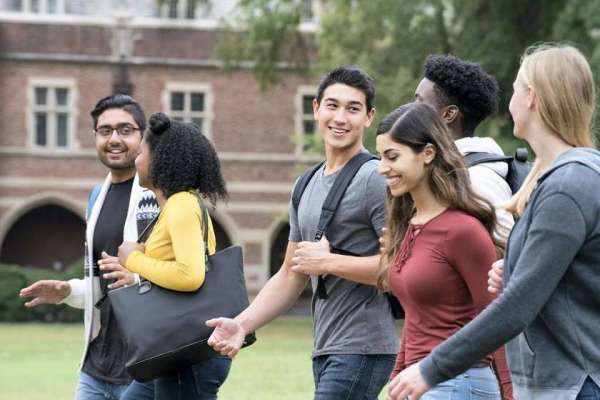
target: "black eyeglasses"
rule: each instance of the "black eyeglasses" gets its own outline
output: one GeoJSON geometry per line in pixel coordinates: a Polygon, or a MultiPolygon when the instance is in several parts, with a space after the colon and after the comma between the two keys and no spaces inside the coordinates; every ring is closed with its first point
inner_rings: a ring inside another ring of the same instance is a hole
{"type": "Polygon", "coordinates": [[[140,131],[141,129],[135,127],[127,123],[122,124],[118,124],[115,128],[109,125],[104,125],[99,127],[95,129],[95,133],[101,137],[106,138],[110,137],[114,131],[117,131],[118,135],[124,138],[133,135],[136,131],[140,131]]]}

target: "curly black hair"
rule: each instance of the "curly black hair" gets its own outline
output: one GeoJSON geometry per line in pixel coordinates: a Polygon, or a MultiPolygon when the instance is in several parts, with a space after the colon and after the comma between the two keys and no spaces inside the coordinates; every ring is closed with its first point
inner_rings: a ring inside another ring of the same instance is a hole
{"type": "Polygon", "coordinates": [[[462,115],[462,127],[466,136],[471,136],[479,123],[497,110],[498,100],[498,85],[496,79],[485,71],[478,64],[462,60],[450,55],[431,55],[426,58],[424,65],[424,74],[427,79],[433,82],[438,99],[438,103],[442,107],[453,104],[458,106],[462,115]]]}
{"type": "Polygon", "coordinates": [[[196,190],[214,205],[218,199],[226,200],[228,196],[221,171],[219,158],[211,142],[204,136],[196,125],[172,120],[166,115],[162,113],[156,113],[151,115],[145,138],[150,150],[150,163],[149,174],[153,186],[162,191],[167,198],[178,192],[192,190],[196,190]]]}

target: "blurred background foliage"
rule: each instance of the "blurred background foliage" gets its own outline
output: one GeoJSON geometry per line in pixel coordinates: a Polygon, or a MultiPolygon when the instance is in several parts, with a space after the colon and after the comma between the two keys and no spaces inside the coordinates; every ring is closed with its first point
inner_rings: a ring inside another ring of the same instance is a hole
{"type": "MultiPolygon", "coordinates": [[[[375,124],[392,109],[413,99],[415,89],[422,76],[423,61],[428,54],[445,53],[479,63],[498,80],[500,88],[500,103],[498,113],[478,128],[477,135],[494,137],[508,154],[521,145],[512,135],[512,124],[508,110],[513,81],[519,67],[520,58],[526,48],[541,42],[565,42],[577,46],[590,60],[596,78],[600,76],[600,1],[578,0],[501,0],[497,1],[479,0],[325,0],[321,2],[314,34],[302,28],[306,18],[306,0],[241,0],[233,25],[222,30],[219,37],[218,52],[228,68],[249,62],[263,88],[278,82],[281,68],[291,68],[317,76],[339,65],[354,65],[364,69],[375,79],[377,116],[375,124]]],[[[372,127],[366,139],[367,146],[372,149],[374,140],[372,127]]]]}

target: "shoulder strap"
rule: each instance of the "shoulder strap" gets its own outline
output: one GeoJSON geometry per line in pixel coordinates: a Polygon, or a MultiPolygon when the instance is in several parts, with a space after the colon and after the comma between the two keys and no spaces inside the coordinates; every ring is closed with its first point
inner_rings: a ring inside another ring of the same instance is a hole
{"type": "Polygon", "coordinates": [[[323,205],[315,238],[318,242],[326,231],[348,187],[356,174],[363,164],[377,157],[369,153],[365,153],[361,152],[348,161],[342,169],[336,179],[325,200],[323,205]]]}
{"type": "Polygon", "coordinates": [[[201,195],[197,194],[197,198],[200,208],[202,215],[202,224],[201,228],[203,233],[204,246],[205,252],[204,251],[205,261],[205,269],[209,268],[208,267],[208,259],[209,255],[208,248],[208,229],[209,231],[208,222],[209,214],[207,208],[202,199],[201,195]]]}
{"type": "Polygon", "coordinates": [[[89,218],[91,214],[92,209],[97,199],[101,189],[102,185],[101,184],[97,184],[92,187],[92,188],[89,194],[86,212],[86,220],[89,220],[89,218]]]}
{"type": "Polygon", "coordinates": [[[469,167],[485,163],[498,162],[505,162],[510,163],[513,159],[513,157],[507,156],[502,156],[497,154],[481,152],[472,152],[474,153],[469,153],[464,156],[464,160],[469,167]]]}
{"type": "Polygon", "coordinates": [[[299,179],[294,189],[292,196],[292,202],[295,209],[298,209],[302,195],[311,179],[314,175],[324,163],[326,161],[322,161],[312,167],[304,173],[299,179]]]}
{"type": "MultiPolygon", "coordinates": [[[[353,157],[342,169],[337,177],[324,202],[321,213],[315,237],[316,242],[320,240],[327,229],[350,183],[358,171],[365,162],[377,158],[369,153],[365,153],[361,152],[353,157]]],[[[319,275],[317,279],[317,284],[316,293],[319,299],[327,299],[328,296],[323,275],[319,275]]]]}

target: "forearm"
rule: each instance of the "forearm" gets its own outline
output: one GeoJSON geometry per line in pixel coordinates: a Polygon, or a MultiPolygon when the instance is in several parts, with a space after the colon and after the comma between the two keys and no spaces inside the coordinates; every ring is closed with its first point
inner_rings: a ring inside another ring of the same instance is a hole
{"type": "Polygon", "coordinates": [[[193,291],[198,289],[204,283],[204,263],[200,256],[195,262],[185,263],[174,261],[165,261],[156,259],[146,255],[138,251],[133,251],[127,259],[126,266],[130,271],[138,274],[151,282],[168,289],[179,291],[193,291]]]}
{"type": "Polygon", "coordinates": [[[308,279],[306,275],[297,273],[287,270],[282,269],[272,277],[258,294],[249,307],[235,318],[242,326],[246,332],[253,332],[271,321],[288,310],[296,301],[306,286],[308,279]]]}
{"type": "Polygon", "coordinates": [[[380,254],[366,257],[350,256],[331,253],[330,258],[330,262],[327,263],[327,273],[355,282],[370,285],[374,285],[376,284],[379,267],[380,254]]]}

